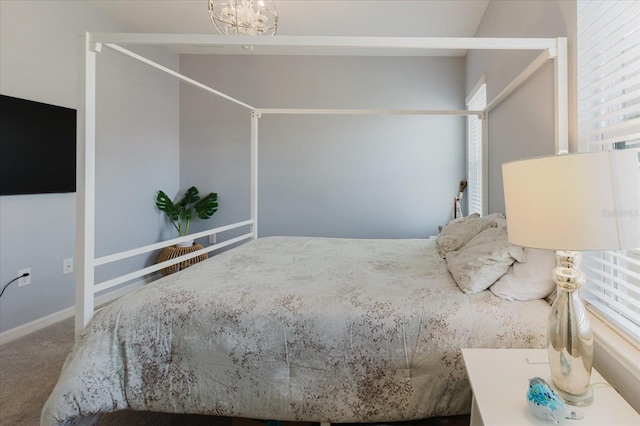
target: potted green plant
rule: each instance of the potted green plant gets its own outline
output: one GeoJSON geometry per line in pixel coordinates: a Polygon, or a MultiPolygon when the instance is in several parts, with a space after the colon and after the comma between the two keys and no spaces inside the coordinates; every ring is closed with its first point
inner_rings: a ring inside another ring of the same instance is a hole
{"type": "Polygon", "coordinates": [[[217,193],[211,193],[201,199],[198,190],[195,186],[191,186],[185,193],[181,200],[175,203],[163,191],[159,190],[156,199],[156,205],[161,211],[165,212],[180,236],[188,235],[189,227],[192,219],[196,216],[201,219],[208,219],[218,210],[217,193]]]}

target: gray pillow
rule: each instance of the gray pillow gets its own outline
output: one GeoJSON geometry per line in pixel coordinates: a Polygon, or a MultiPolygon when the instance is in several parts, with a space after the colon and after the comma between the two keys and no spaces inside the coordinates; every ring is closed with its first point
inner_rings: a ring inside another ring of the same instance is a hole
{"type": "Polygon", "coordinates": [[[506,272],[515,260],[522,262],[527,261],[523,249],[508,242],[506,230],[499,228],[488,228],[481,232],[470,240],[462,249],[447,253],[446,258],[447,266],[458,286],[463,292],[469,294],[479,292],[488,288],[506,272]]]}
{"type": "Polygon", "coordinates": [[[476,213],[469,216],[455,219],[447,224],[445,228],[441,231],[436,240],[438,247],[439,254],[442,258],[446,258],[447,253],[457,250],[461,248],[474,237],[492,224],[492,220],[487,220],[476,213]]]}
{"type": "Polygon", "coordinates": [[[448,223],[440,233],[436,239],[438,246],[438,254],[443,258],[447,257],[447,253],[451,251],[457,250],[470,241],[474,237],[479,234],[482,229],[484,222],[480,220],[480,216],[477,212],[466,217],[455,219],[448,223]]]}

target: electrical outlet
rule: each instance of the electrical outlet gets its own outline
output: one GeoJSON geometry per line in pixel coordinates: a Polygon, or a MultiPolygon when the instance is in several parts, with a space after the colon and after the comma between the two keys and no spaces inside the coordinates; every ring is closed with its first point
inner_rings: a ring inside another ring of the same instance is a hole
{"type": "Polygon", "coordinates": [[[212,244],[216,244],[217,238],[216,239],[217,234],[213,234],[209,235],[209,243],[212,244]]]}
{"type": "Polygon", "coordinates": [[[26,268],[18,271],[18,276],[22,276],[23,274],[28,273],[29,275],[25,277],[20,278],[18,281],[18,287],[26,286],[31,284],[31,270],[30,268],[26,268]]]}
{"type": "Polygon", "coordinates": [[[69,274],[73,272],[73,258],[68,258],[63,260],[63,274],[69,274]]]}

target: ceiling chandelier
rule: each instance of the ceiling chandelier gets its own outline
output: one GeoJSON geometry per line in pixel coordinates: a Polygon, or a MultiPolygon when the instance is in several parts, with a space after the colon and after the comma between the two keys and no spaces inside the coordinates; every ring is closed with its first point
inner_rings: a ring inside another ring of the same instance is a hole
{"type": "Polygon", "coordinates": [[[271,0],[209,0],[208,5],[210,17],[217,31],[223,35],[275,35],[277,28],[278,18],[276,10],[271,0]]]}

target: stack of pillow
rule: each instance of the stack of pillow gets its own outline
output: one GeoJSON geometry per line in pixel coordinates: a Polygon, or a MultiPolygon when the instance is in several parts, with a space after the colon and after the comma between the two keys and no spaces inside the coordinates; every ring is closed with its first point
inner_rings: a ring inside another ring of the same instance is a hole
{"type": "Polygon", "coordinates": [[[436,240],[440,256],[445,258],[449,270],[461,291],[467,294],[477,293],[489,288],[496,296],[509,300],[529,300],[545,298],[555,290],[555,284],[551,278],[551,272],[555,264],[555,256],[553,251],[524,248],[508,243],[506,218],[501,214],[496,213],[482,217],[476,214],[453,220],[441,231],[436,240]]]}

